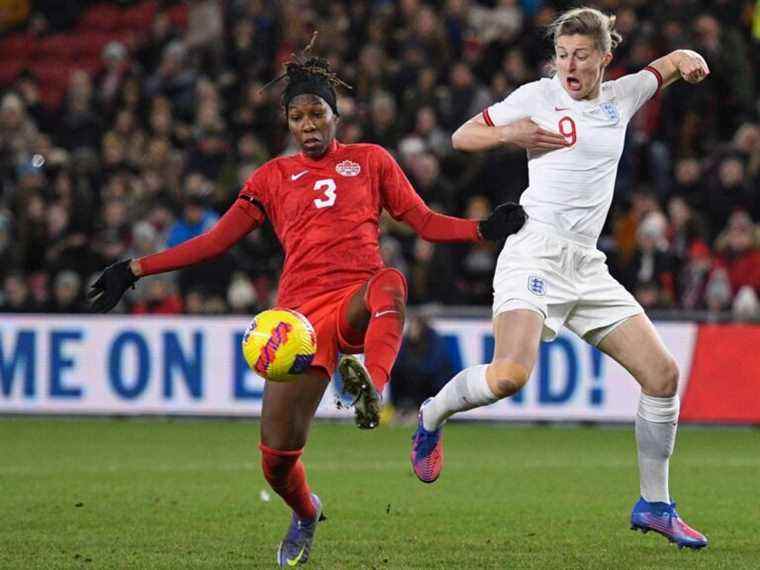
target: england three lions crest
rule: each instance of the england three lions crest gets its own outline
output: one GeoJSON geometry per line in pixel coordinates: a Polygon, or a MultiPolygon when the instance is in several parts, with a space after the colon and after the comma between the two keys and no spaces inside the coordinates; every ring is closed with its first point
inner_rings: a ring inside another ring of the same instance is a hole
{"type": "Polygon", "coordinates": [[[349,160],[344,160],[337,164],[335,168],[336,172],[342,176],[351,177],[356,176],[360,173],[361,169],[360,165],[356,163],[349,160]]]}
{"type": "Polygon", "coordinates": [[[605,102],[600,105],[601,109],[606,116],[611,122],[616,123],[620,120],[620,115],[618,110],[615,104],[610,102],[605,102]]]}
{"type": "Polygon", "coordinates": [[[530,275],[528,281],[528,290],[535,295],[540,296],[544,296],[546,292],[546,285],[544,279],[535,275],[530,275]]]}

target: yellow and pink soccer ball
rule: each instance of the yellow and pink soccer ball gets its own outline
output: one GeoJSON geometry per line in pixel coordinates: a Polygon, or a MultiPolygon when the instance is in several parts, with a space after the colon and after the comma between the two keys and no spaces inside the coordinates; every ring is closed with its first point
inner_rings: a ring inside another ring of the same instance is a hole
{"type": "Polygon", "coordinates": [[[247,363],[253,371],[267,380],[275,382],[290,382],[298,379],[298,375],[304,372],[311,364],[316,352],[316,335],[312,326],[307,318],[296,311],[285,309],[270,309],[256,315],[244,334],[242,341],[242,350],[247,363]]]}

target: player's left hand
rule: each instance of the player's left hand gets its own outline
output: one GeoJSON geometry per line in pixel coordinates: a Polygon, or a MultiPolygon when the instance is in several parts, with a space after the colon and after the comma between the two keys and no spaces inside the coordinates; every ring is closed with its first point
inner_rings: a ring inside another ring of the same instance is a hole
{"type": "Polygon", "coordinates": [[[528,218],[523,208],[519,204],[512,202],[506,202],[496,207],[496,208],[487,219],[480,221],[478,227],[478,232],[483,239],[491,241],[499,241],[504,239],[520,230],[528,218]]]}
{"type": "Polygon", "coordinates": [[[705,79],[710,72],[708,65],[702,56],[693,50],[681,50],[680,54],[681,56],[678,62],[677,68],[682,78],[689,83],[698,83],[705,79]]]}

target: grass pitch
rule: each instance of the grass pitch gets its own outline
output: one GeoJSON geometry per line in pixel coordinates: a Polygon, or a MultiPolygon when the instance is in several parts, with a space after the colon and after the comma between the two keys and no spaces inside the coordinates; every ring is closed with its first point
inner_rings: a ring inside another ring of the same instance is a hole
{"type": "MultiPolygon", "coordinates": [[[[429,487],[413,478],[408,462],[411,428],[384,428],[364,433],[347,424],[317,423],[305,456],[313,489],[321,495],[329,521],[320,526],[309,567],[327,569],[350,568],[404,569],[411,568],[760,568],[760,431],[682,428],[671,468],[672,490],[686,521],[708,535],[711,545],[703,551],[678,550],[659,535],[634,533],[628,529],[628,512],[639,494],[634,444],[631,428],[522,427],[488,424],[449,424],[446,429],[446,467],[440,481],[429,487]]],[[[265,501],[268,489],[258,468],[258,425],[250,422],[218,421],[13,419],[0,419],[0,568],[274,568],[275,549],[288,524],[289,513],[275,494],[265,501]]]]}

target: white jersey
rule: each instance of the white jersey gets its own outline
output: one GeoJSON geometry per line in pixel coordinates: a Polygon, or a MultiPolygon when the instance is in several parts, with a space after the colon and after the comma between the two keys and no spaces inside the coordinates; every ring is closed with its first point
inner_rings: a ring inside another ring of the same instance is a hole
{"type": "Polygon", "coordinates": [[[529,183],[520,200],[530,219],[553,226],[561,232],[582,242],[595,244],[602,230],[612,199],[619,160],[622,153],[627,125],[638,109],[655,94],[661,82],[659,75],[653,68],[647,67],[640,72],[602,83],[599,97],[594,101],[572,99],[562,86],[558,77],[541,79],[521,86],[500,102],[483,110],[484,121],[491,126],[502,126],[524,118],[529,118],[546,130],[561,133],[572,146],[566,148],[540,153],[528,153],[529,183]]]}

